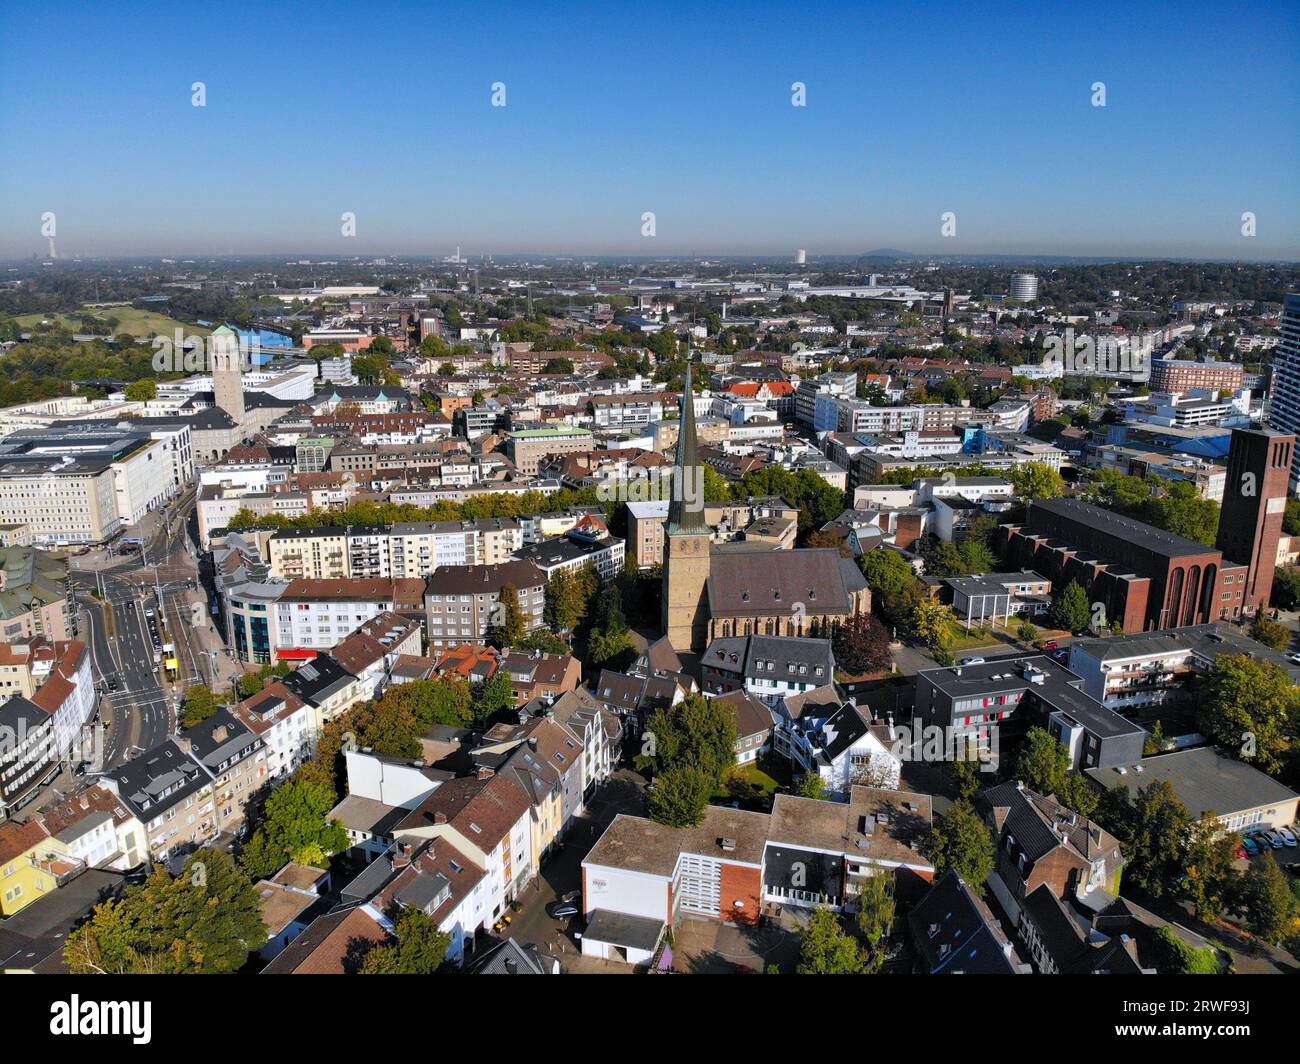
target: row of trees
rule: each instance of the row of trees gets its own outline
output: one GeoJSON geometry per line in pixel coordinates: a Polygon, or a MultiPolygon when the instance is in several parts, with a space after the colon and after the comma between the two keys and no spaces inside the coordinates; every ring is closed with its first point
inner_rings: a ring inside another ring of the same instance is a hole
{"type": "Polygon", "coordinates": [[[1220,508],[1218,503],[1202,497],[1196,485],[1186,481],[1168,481],[1150,474],[1144,477],[1122,475],[1112,470],[1098,470],[1088,474],[1089,486],[1086,495],[1089,501],[1110,511],[1134,518],[1158,528],[1209,546],[1213,545],[1217,536],[1220,508]]]}

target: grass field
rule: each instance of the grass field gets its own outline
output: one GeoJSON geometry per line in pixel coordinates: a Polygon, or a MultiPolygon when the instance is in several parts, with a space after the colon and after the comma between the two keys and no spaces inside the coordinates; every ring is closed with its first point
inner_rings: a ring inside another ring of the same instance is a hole
{"type": "MultiPolygon", "coordinates": [[[[115,318],[118,322],[113,331],[117,333],[125,332],[137,337],[152,337],[159,334],[171,335],[176,328],[183,328],[187,334],[206,336],[212,330],[199,326],[186,324],[159,312],[125,306],[88,310],[83,313],[102,319],[115,318]]],[[[73,332],[81,331],[82,323],[64,314],[48,316],[37,313],[19,316],[15,318],[20,327],[30,330],[44,320],[50,320],[73,332]]]]}

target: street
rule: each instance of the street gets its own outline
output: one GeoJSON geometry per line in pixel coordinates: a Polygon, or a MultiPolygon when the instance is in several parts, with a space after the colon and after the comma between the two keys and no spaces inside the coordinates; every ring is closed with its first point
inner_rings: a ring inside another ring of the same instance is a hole
{"type": "MultiPolygon", "coordinates": [[[[191,487],[169,506],[150,515],[129,533],[144,540],[138,553],[124,553],[120,545],[74,557],[71,577],[80,611],[80,633],[91,649],[93,675],[100,692],[100,718],[106,729],[102,770],[118,767],[133,756],[162,742],[175,731],[179,704],[187,687],[215,681],[221,687],[239,671],[224,654],[219,636],[212,629],[206,601],[199,583],[192,536],[194,491],[191,487]],[[178,668],[174,678],[166,677],[150,632],[151,619],[164,643],[174,643],[178,668]],[[197,630],[193,624],[193,603],[201,603],[203,623],[197,630]]],[[[70,783],[66,770],[53,786],[70,783]]]]}

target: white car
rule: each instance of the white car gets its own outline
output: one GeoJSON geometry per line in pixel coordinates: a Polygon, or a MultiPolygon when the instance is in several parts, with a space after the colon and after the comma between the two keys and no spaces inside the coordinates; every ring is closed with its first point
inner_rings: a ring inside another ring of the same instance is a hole
{"type": "Polygon", "coordinates": [[[985,663],[985,658],[977,656],[960,659],[958,664],[964,666],[976,665],[985,663]]]}
{"type": "Polygon", "coordinates": [[[1282,838],[1286,847],[1296,847],[1299,841],[1293,830],[1287,827],[1280,827],[1275,830],[1282,838]]]}
{"type": "Polygon", "coordinates": [[[1293,653],[1288,655],[1288,659],[1293,663],[1300,664],[1300,653],[1293,653]]]}

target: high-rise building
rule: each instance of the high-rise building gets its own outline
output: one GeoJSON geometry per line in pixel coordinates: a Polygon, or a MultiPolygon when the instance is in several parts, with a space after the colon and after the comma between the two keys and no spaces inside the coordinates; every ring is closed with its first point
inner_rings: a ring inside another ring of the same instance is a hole
{"type": "Polygon", "coordinates": [[[1248,565],[1246,589],[1241,604],[1244,614],[1251,615],[1269,604],[1297,436],[1270,429],[1252,430],[1233,429],[1216,546],[1222,551],[1225,559],[1248,565]]]}
{"type": "MultiPolygon", "coordinates": [[[[1285,433],[1300,434],[1300,293],[1288,293],[1285,297],[1284,310],[1281,326],[1281,339],[1275,351],[1268,422],[1274,428],[1285,433]]],[[[1294,454],[1290,480],[1291,489],[1300,488],[1300,452],[1293,449],[1294,454]]]]}
{"type": "Polygon", "coordinates": [[[1011,275],[1009,297],[1014,300],[1026,302],[1037,299],[1039,282],[1036,275],[1029,273],[1015,273],[1011,275]]]}

